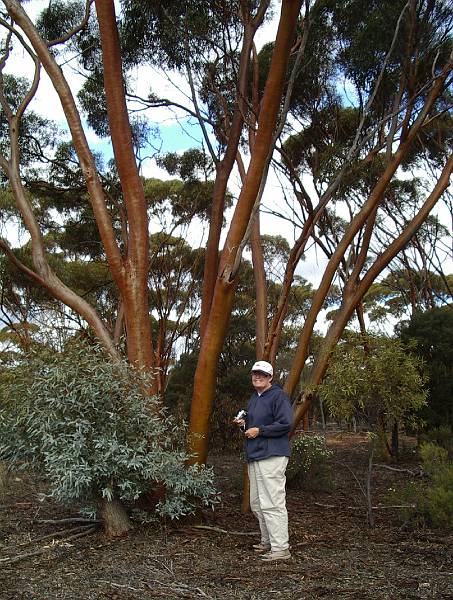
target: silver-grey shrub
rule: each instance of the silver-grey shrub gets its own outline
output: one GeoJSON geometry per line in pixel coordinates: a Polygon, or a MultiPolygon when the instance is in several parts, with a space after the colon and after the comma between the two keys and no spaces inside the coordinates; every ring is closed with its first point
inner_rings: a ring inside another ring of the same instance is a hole
{"type": "Polygon", "coordinates": [[[162,410],[156,398],[150,397],[144,392],[149,381],[124,361],[111,361],[99,349],[79,342],[63,353],[43,353],[30,356],[0,383],[0,436],[3,455],[39,469],[48,479],[50,486],[49,495],[62,502],[118,498],[123,501],[132,501],[157,485],[166,490],[165,498],[158,502],[155,510],[158,515],[177,518],[194,511],[197,505],[211,506],[216,500],[212,469],[186,465],[187,455],[182,446],[185,436],[181,426],[162,410]]]}

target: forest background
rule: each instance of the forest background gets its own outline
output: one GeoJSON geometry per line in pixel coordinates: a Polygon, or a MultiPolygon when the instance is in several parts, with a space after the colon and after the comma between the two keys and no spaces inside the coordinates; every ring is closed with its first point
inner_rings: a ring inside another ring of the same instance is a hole
{"type": "MultiPolygon", "coordinates": [[[[124,355],[134,368],[151,376],[144,384],[148,393],[189,423],[187,450],[196,464],[205,464],[210,447],[226,443],[232,432],[224,426],[249,395],[249,366],[256,357],[274,362],[282,385],[295,402],[294,430],[307,416],[319,415],[319,392],[336,345],[363,347],[364,362],[379,344],[367,342],[367,330],[396,323],[404,338],[403,319],[431,319],[428,331],[447,331],[452,308],[451,237],[445,216],[451,216],[451,81],[452,77],[451,6],[447,1],[369,2],[360,1],[206,2],[76,2],[26,3],[4,0],[0,23],[3,29],[1,90],[2,248],[2,359],[6,382],[32,349],[65,353],[73,337],[95,341],[115,361],[124,355]],[[56,91],[64,116],[55,123],[42,108],[41,78],[56,91]],[[172,118],[192,142],[181,149],[178,136],[161,121],[172,118]],[[270,41],[259,47],[254,41],[263,26],[270,41]],[[18,65],[27,62],[31,68],[28,80],[18,75],[18,65]],[[360,331],[356,339],[347,328],[360,331]]],[[[430,425],[451,424],[451,384],[442,383],[442,391],[430,394],[430,425]]],[[[387,429],[395,425],[395,414],[375,403],[361,415],[387,429]]],[[[431,358],[433,345],[423,324],[418,353],[431,358]]],[[[443,379],[448,383],[452,360],[448,357],[443,379]]],[[[406,415],[398,412],[400,426],[406,415]]]]}

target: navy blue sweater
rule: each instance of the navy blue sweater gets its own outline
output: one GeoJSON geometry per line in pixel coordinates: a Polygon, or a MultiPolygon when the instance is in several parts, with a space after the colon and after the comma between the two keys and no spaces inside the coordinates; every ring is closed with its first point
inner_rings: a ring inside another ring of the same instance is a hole
{"type": "Polygon", "coordinates": [[[293,413],[289,398],[285,392],[278,386],[274,384],[259,396],[255,390],[249,401],[247,411],[246,428],[258,427],[260,431],[259,436],[253,439],[246,439],[246,457],[248,462],[259,460],[273,456],[291,456],[288,434],[292,423],[293,413]]]}

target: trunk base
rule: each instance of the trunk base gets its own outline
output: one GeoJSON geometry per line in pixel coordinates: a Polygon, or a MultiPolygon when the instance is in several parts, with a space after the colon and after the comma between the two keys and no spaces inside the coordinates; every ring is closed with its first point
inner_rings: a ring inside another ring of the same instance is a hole
{"type": "Polygon", "coordinates": [[[133,527],[131,522],[121,502],[116,499],[110,501],[106,499],[102,499],[101,508],[100,512],[104,527],[104,533],[109,538],[122,537],[126,536],[133,527]]]}

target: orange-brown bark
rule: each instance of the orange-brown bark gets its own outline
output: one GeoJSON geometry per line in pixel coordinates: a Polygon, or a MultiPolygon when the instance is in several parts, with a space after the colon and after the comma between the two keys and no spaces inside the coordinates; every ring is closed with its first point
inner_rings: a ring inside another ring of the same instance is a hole
{"type": "Polygon", "coordinates": [[[263,358],[266,338],[267,334],[267,286],[262,245],[261,243],[259,213],[257,213],[252,228],[251,239],[253,271],[255,282],[255,286],[256,302],[255,306],[256,332],[256,358],[259,359],[263,358]]]}
{"type": "Polygon", "coordinates": [[[127,338],[128,358],[131,363],[148,370],[154,366],[148,302],[149,241],[147,209],[143,187],[139,174],[132,145],[132,135],[125,98],[119,39],[116,23],[115,9],[113,0],[95,0],[101,39],[104,73],[104,83],[110,131],[115,159],[119,175],[128,222],[128,248],[124,266],[124,275],[119,286],[123,304],[124,316],[127,338]]]}
{"type": "MultiPolygon", "coordinates": [[[[269,0],[263,0],[260,5],[255,18],[245,22],[244,31],[244,38],[241,53],[238,77],[237,105],[228,130],[225,134],[227,141],[227,146],[223,159],[216,164],[216,178],[214,184],[211,214],[202,287],[202,297],[200,323],[200,335],[204,336],[208,319],[217,276],[219,261],[219,245],[224,214],[225,198],[229,178],[235,162],[244,121],[244,116],[247,111],[247,87],[250,58],[255,33],[262,22],[269,3],[269,0]]],[[[247,15],[242,15],[245,20],[247,15]]]]}
{"type": "Polygon", "coordinates": [[[73,143],[84,175],[97,224],[113,276],[116,280],[122,276],[123,267],[121,254],[116,243],[112,225],[112,221],[105,202],[103,189],[97,171],[95,161],[88,144],[77,107],[71,90],[58,64],[32,22],[22,7],[20,3],[15,0],[8,0],[4,3],[10,15],[26,34],[29,41],[47,73],[59,97],[71,134],[73,143]]]}
{"type": "Polygon", "coordinates": [[[202,463],[206,461],[208,448],[209,424],[214,396],[217,364],[231,312],[234,289],[233,269],[241,243],[246,232],[260,186],[263,173],[272,141],[283,91],[288,61],[301,2],[297,1],[283,0],[280,21],[274,51],[263,97],[254,149],[244,185],[238,200],[222,254],[209,316],[201,345],[200,354],[195,375],[189,431],[189,449],[194,456],[192,460],[202,463]]]}

